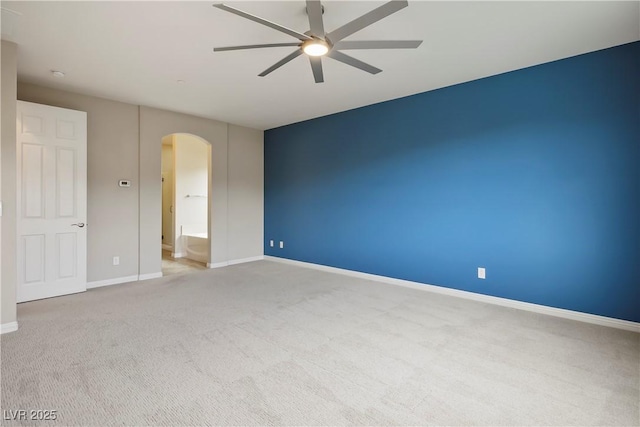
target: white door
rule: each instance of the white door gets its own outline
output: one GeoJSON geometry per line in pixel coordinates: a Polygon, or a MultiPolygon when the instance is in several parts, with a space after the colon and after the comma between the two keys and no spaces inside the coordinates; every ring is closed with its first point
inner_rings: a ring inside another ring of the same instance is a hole
{"type": "Polygon", "coordinates": [[[87,114],[83,112],[18,101],[17,116],[17,221],[18,241],[17,245],[18,271],[17,302],[21,302],[86,291],[86,243],[87,237],[86,210],[86,176],[87,114]]]}

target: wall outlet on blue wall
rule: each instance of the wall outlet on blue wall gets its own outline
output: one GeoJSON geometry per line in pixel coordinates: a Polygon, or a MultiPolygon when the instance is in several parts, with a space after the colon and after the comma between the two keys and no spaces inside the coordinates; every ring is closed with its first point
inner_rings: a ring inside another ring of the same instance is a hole
{"type": "Polygon", "coordinates": [[[479,280],[480,279],[486,279],[486,271],[484,267],[478,267],[478,272],[477,272],[479,280]]]}
{"type": "Polygon", "coordinates": [[[274,240],[270,240],[270,247],[274,247],[274,240]]]}
{"type": "Polygon", "coordinates": [[[280,249],[283,249],[284,247],[284,242],[282,241],[280,241],[279,245],[280,249]]]}

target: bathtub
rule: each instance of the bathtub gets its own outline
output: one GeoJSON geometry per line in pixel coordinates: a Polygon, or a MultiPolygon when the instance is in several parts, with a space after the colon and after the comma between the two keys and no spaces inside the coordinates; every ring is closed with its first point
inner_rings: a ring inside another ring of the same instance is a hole
{"type": "Polygon", "coordinates": [[[185,257],[192,260],[207,263],[209,260],[209,246],[208,233],[191,227],[183,226],[181,235],[183,252],[185,257]]]}

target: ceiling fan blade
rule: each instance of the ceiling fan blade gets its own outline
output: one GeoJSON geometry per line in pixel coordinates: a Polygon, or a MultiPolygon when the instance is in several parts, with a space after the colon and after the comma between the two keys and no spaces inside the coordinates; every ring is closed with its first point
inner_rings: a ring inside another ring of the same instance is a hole
{"type": "Polygon", "coordinates": [[[301,49],[297,49],[297,50],[287,56],[278,62],[261,73],[258,76],[263,77],[267,75],[282,66],[294,59],[303,53],[301,49]]]}
{"type": "Polygon", "coordinates": [[[323,70],[322,66],[321,57],[315,57],[309,56],[310,61],[315,81],[315,83],[320,83],[324,82],[323,75],[323,70]]]}
{"type": "Polygon", "coordinates": [[[335,44],[333,48],[338,50],[361,49],[413,49],[419,47],[423,41],[421,40],[380,40],[376,41],[342,41],[335,44]]]}
{"type": "Polygon", "coordinates": [[[256,16],[232,7],[228,6],[224,4],[214,4],[213,6],[217,8],[237,15],[269,27],[284,33],[292,36],[302,41],[305,41],[311,39],[311,37],[280,25],[256,16]]]}
{"type": "Polygon", "coordinates": [[[214,48],[214,52],[229,51],[249,49],[262,48],[280,47],[291,46],[299,46],[301,43],[292,42],[294,43],[274,43],[270,44],[248,45],[235,46],[225,47],[220,47],[214,48]]]}
{"type": "Polygon", "coordinates": [[[310,30],[313,35],[317,37],[324,38],[325,34],[323,22],[323,17],[321,1],[317,0],[306,0],[307,13],[309,18],[310,30]]]}
{"type": "Polygon", "coordinates": [[[330,50],[327,54],[328,57],[360,69],[364,71],[368,72],[372,74],[376,74],[382,71],[382,70],[370,65],[350,56],[338,51],[334,50],[330,50]]]}
{"type": "Polygon", "coordinates": [[[392,0],[358,18],[327,34],[326,38],[330,40],[334,44],[348,36],[402,9],[408,5],[407,0],[392,0]]]}

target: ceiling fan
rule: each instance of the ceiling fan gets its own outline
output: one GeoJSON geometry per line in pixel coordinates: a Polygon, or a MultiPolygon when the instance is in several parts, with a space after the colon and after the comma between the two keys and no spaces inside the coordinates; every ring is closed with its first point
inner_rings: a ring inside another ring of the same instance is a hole
{"type": "Polygon", "coordinates": [[[261,24],[299,39],[298,42],[284,43],[276,43],[223,47],[214,48],[214,52],[262,48],[296,46],[296,50],[262,72],[259,76],[264,77],[302,54],[306,54],[309,58],[315,82],[320,83],[324,81],[321,57],[325,56],[370,73],[377,74],[382,70],[343,53],[342,50],[371,49],[408,49],[417,48],[423,40],[382,40],[360,41],[347,41],[343,39],[384,18],[408,6],[407,0],[392,0],[373,10],[330,32],[325,32],[323,21],[324,8],[319,0],[306,0],[307,12],[309,19],[310,30],[304,34],[224,4],[214,4],[215,7],[261,24]]]}

